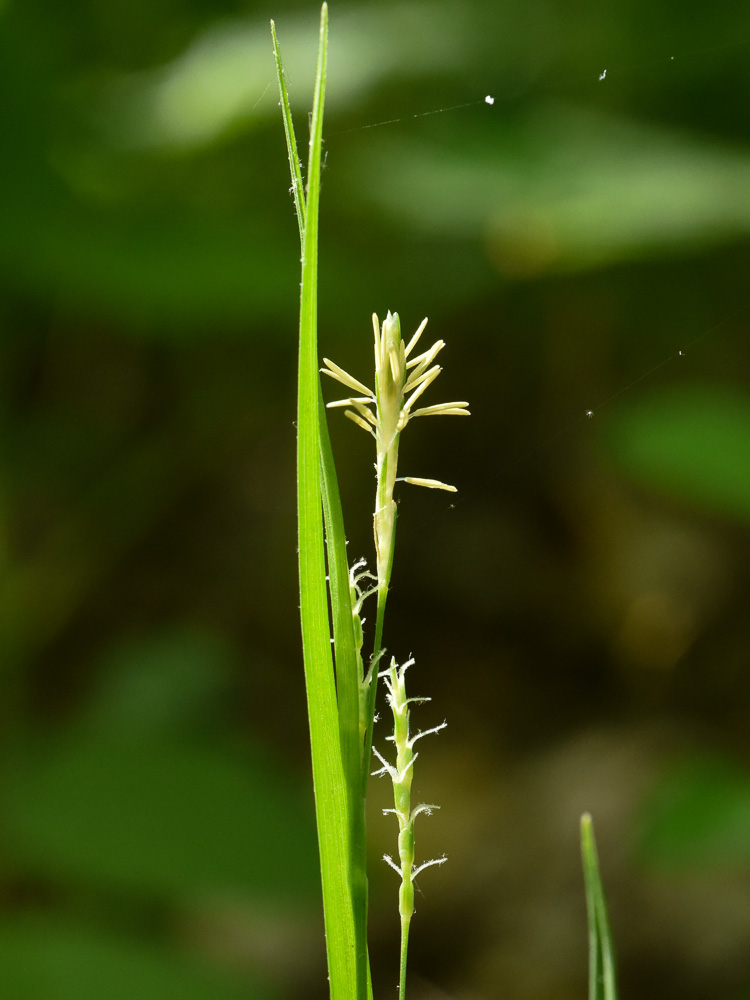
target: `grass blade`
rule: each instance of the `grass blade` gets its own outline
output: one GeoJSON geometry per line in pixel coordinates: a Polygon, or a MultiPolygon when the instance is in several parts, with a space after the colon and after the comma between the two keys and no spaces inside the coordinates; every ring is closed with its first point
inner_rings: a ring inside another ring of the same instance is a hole
{"type": "Polygon", "coordinates": [[[335,661],[342,762],[347,790],[350,836],[349,874],[355,923],[357,976],[357,996],[366,997],[369,980],[369,962],[367,950],[367,927],[368,893],[365,816],[365,801],[362,791],[362,769],[368,770],[368,759],[363,759],[363,748],[359,730],[359,681],[361,666],[356,650],[353,625],[345,531],[338,484],[323,403],[321,398],[320,414],[321,464],[331,606],[333,622],[335,661]]]}
{"type": "Polygon", "coordinates": [[[271,27],[277,75],[289,162],[292,181],[292,188],[299,228],[301,245],[304,245],[304,238],[306,215],[306,205],[299,157],[284,71],[274,23],[272,19],[271,27]]]}
{"type": "Polygon", "coordinates": [[[273,25],[272,30],[290,166],[302,246],[299,354],[297,488],[299,540],[300,609],[325,922],[331,1000],[349,1000],[358,993],[356,936],[350,880],[350,833],[346,783],[341,751],[338,709],[331,648],[321,498],[320,401],[317,336],[318,223],[322,130],[326,79],[328,14],[325,3],[321,11],[318,59],[311,128],[307,200],[303,193],[300,167],[278,43],[273,25]]]}
{"type": "Polygon", "coordinates": [[[353,778],[351,789],[359,798],[359,778],[361,766],[361,755],[359,735],[359,683],[349,584],[349,572],[343,516],[337,478],[322,398],[320,404],[320,443],[323,508],[325,519],[330,594],[333,625],[339,722],[342,757],[347,778],[353,778]]]}
{"type": "Polygon", "coordinates": [[[584,874],[589,932],[589,1000],[617,1000],[615,957],[605,898],[600,873],[592,819],[589,813],[581,816],[581,846],[584,874]]]}

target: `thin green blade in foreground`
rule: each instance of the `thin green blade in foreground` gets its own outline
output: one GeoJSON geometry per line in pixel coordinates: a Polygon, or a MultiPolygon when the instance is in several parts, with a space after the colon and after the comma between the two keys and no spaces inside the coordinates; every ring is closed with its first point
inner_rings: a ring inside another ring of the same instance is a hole
{"type": "Polygon", "coordinates": [[[280,56],[275,45],[290,162],[303,244],[300,319],[298,406],[298,499],[300,598],[303,647],[322,882],[331,1000],[349,1000],[357,994],[356,934],[349,880],[349,830],[346,787],[340,747],[338,715],[330,637],[321,498],[319,411],[320,403],[317,346],[318,220],[322,133],[327,57],[327,5],[321,9],[320,36],[308,168],[309,181],[306,208],[297,179],[300,175],[288,102],[284,101],[285,88],[280,56]]]}
{"type": "Polygon", "coordinates": [[[586,894],[589,935],[589,1000],[617,1000],[615,960],[605,898],[599,870],[598,858],[591,815],[587,813],[581,817],[581,846],[586,894]]]}
{"type": "Polygon", "coordinates": [[[306,215],[306,207],[301,168],[286,84],[284,71],[274,23],[272,19],[271,28],[278,81],[289,163],[292,181],[292,186],[300,234],[300,243],[304,246],[304,238],[306,215]]]}
{"type": "Polygon", "coordinates": [[[320,412],[321,463],[331,606],[333,623],[340,738],[343,768],[347,791],[350,836],[349,877],[354,913],[356,942],[357,984],[359,996],[371,995],[367,935],[368,894],[365,807],[361,774],[369,769],[369,758],[362,758],[363,749],[359,729],[359,677],[361,669],[355,645],[345,532],[338,484],[323,403],[321,397],[320,412]]]}

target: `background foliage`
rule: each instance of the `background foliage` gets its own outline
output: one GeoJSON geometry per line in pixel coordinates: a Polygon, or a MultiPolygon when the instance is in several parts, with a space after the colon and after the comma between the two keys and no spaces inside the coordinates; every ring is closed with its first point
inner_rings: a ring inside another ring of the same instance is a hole
{"type": "MultiPolygon", "coordinates": [[[[407,330],[428,313],[432,335],[448,341],[444,396],[471,400],[473,421],[409,434],[402,469],[457,483],[458,501],[417,489],[402,492],[389,644],[399,657],[414,652],[438,721],[450,727],[424,758],[418,793],[444,806],[419,835],[426,857],[447,851],[451,862],[425,884],[413,931],[414,996],[583,997],[586,932],[577,843],[579,813],[593,811],[626,997],[750,996],[750,760],[747,743],[750,667],[750,425],[747,275],[750,262],[750,9],[729,0],[689,12],[675,2],[549,3],[342,2],[332,8],[321,248],[321,349],[369,382],[371,312],[397,309],[407,330]]],[[[126,4],[6,0],[0,7],[0,88],[4,139],[0,168],[0,300],[2,785],[0,983],[5,999],[324,996],[324,977],[295,580],[294,413],[298,254],[267,21],[276,18],[301,138],[312,85],[319,5],[178,0],[126,4]]],[[[331,421],[353,554],[370,553],[372,459],[355,427],[331,421]]],[[[372,933],[376,981],[393,965],[398,931],[393,874],[374,860],[372,933]]],[[[394,834],[372,809],[373,859],[394,834]]]]}

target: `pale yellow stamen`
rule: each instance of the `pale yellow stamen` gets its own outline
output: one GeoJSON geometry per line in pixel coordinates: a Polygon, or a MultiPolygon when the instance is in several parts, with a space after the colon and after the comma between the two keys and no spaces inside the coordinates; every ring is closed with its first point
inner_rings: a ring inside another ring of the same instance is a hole
{"type": "Polygon", "coordinates": [[[404,387],[404,393],[408,392],[427,381],[428,385],[433,381],[442,370],[439,365],[435,365],[434,367],[417,375],[412,375],[407,381],[404,387]]]}
{"type": "Polygon", "coordinates": [[[400,371],[398,353],[394,347],[391,347],[388,354],[392,377],[394,382],[398,380],[400,371]]]}
{"type": "Polygon", "coordinates": [[[403,477],[403,481],[413,485],[429,488],[440,489],[451,492],[457,492],[456,487],[434,479],[430,479],[414,477],[403,477]]]}
{"type": "Polygon", "coordinates": [[[366,404],[372,401],[370,397],[349,397],[344,399],[332,401],[326,404],[326,408],[332,408],[352,405],[358,403],[366,404]]]}
{"type": "Polygon", "coordinates": [[[407,416],[403,422],[405,426],[410,414],[411,407],[416,400],[428,388],[432,381],[436,378],[440,371],[439,366],[435,366],[431,374],[425,377],[417,387],[402,408],[402,415],[407,416]]]}
{"type": "Polygon", "coordinates": [[[357,413],[369,424],[376,428],[377,425],[377,421],[375,416],[360,399],[352,398],[349,402],[351,403],[357,413]]]}
{"type": "Polygon", "coordinates": [[[470,411],[466,408],[469,404],[465,402],[452,402],[450,403],[438,404],[418,409],[410,414],[411,418],[428,415],[470,415],[470,411]]]}
{"type": "Polygon", "coordinates": [[[321,372],[334,378],[343,384],[359,393],[365,393],[369,399],[374,399],[374,395],[369,389],[343,369],[328,359],[324,358],[324,364],[328,367],[320,369],[321,372]]]}
{"type": "Polygon", "coordinates": [[[346,410],[344,415],[369,433],[373,434],[375,437],[375,433],[368,423],[353,410],[346,410]]]}
{"type": "MultiPolygon", "coordinates": [[[[444,341],[438,340],[429,350],[407,362],[407,370],[416,366],[420,369],[426,368],[445,345],[444,341]]],[[[418,374],[413,372],[412,375],[418,374]]]]}
{"type": "Polygon", "coordinates": [[[414,335],[405,349],[405,357],[408,357],[412,350],[419,340],[428,322],[428,318],[425,317],[418,328],[414,335]]]}

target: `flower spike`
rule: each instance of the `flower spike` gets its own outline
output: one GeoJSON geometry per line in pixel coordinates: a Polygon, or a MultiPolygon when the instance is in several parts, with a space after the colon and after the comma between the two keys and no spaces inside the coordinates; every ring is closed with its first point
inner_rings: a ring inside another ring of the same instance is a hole
{"type": "MultiPolygon", "coordinates": [[[[469,415],[468,402],[456,401],[412,409],[443,369],[433,361],[446,344],[440,339],[427,350],[411,358],[428,322],[426,317],[406,346],[402,341],[399,315],[389,311],[381,326],[377,314],[373,314],[375,369],[375,390],[371,389],[326,357],[321,371],[355,393],[349,397],[328,403],[328,408],[345,407],[345,416],[376,439],[377,501],[374,522],[378,582],[379,588],[387,588],[391,562],[396,512],[393,490],[397,477],[398,447],[400,434],[412,418],[435,415],[469,415]]],[[[408,483],[455,492],[455,488],[438,480],[413,477],[400,477],[408,483]]]]}
{"type": "Polygon", "coordinates": [[[409,703],[427,701],[428,698],[407,698],[405,687],[405,672],[414,662],[411,658],[399,667],[392,658],[390,667],[379,674],[385,683],[388,702],[393,714],[394,726],[393,735],[387,738],[394,742],[396,749],[396,765],[390,764],[376,749],[372,750],[383,766],[374,774],[389,774],[393,785],[394,808],[384,810],[384,813],[394,813],[398,822],[398,864],[388,855],[384,855],[384,860],[401,876],[401,885],[399,893],[399,910],[402,928],[402,950],[406,947],[409,927],[414,910],[414,878],[427,867],[443,864],[447,860],[445,856],[416,865],[414,861],[414,821],[418,814],[430,815],[437,806],[430,804],[422,804],[411,808],[411,791],[414,764],[418,755],[413,749],[414,743],[421,737],[440,732],[446,726],[445,722],[437,726],[411,736],[409,732],[409,703]]]}

